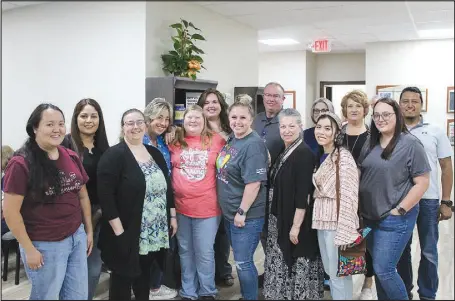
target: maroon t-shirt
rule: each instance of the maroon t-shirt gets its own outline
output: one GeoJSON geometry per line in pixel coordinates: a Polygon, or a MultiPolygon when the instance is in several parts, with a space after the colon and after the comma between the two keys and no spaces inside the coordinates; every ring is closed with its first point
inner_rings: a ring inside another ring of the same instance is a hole
{"type": "Polygon", "coordinates": [[[64,239],[73,234],[82,223],[82,211],[78,193],[83,186],[88,181],[88,177],[79,158],[76,153],[59,145],[59,157],[56,162],[57,168],[63,173],[62,188],[63,194],[57,195],[52,203],[46,203],[32,201],[27,195],[27,184],[29,171],[28,164],[23,156],[14,156],[9,162],[5,171],[4,182],[4,193],[12,193],[24,196],[24,200],[21,208],[21,212],[27,233],[32,241],[59,241],[64,239]]]}

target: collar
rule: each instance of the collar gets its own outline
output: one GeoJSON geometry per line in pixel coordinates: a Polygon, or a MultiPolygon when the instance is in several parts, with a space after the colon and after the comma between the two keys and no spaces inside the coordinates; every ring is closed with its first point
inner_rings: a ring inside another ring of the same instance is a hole
{"type": "Polygon", "coordinates": [[[418,128],[421,127],[429,125],[429,123],[424,121],[424,119],[422,115],[420,115],[420,119],[418,124],[411,128],[408,127],[409,132],[410,131],[418,128]]]}
{"type": "Polygon", "coordinates": [[[272,118],[269,122],[265,111],[264,113],[263,111],[263,117],[262,115],[261,121],[265,122],[266,123],[276,123],[280,122],[278,120],[278,116],[282,109],[272,118]]]}

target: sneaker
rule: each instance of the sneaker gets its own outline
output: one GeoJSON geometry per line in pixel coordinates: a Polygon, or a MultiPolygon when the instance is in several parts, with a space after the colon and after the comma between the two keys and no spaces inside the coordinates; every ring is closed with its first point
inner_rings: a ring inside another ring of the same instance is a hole
{"type": "Polygon", "coordinates": [[[373,300],[373,290],[370,288],[363,288],[360,295],[359,300],[373,300]]]}
{"type": "Polygon", "coordinates": [[[198,299],[203,300],[215,300],[215,297],[213,296],[202,296],[198,299]]]}
{"type": "Polygon", "coordinates": [[[264,287],[264,274],[260,275],[258,277],[258,288],[261,289],[264,287]]]}
{"type": "Polygon", "coordinates": [[[164,285],[161,285],[161,286],[158,290],[154,291],[150,290],[149,299],[150,300],[167,300],[175,298],[178,294],[177,290],[171,289],[164,285]]]}

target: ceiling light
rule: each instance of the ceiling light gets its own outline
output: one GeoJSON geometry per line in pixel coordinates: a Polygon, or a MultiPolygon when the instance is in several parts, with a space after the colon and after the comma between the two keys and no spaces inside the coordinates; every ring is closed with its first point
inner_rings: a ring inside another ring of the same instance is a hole
{"type": "Polygon", "coordinates": [[[449,28],[445,29],[441,29],[423,30],[419,30],[418,33],[419,37],[422,38],[453,38],[454,36],[454,28],[449,28]]]}
{"type": "Polygon", "coordinates": [[[283,45],[292,45],[299,44],[299,42],[293,39],[287,38],[283,38],[285,39],[271,39],[259,40],[260,43],[272,46],[283,45]]]}

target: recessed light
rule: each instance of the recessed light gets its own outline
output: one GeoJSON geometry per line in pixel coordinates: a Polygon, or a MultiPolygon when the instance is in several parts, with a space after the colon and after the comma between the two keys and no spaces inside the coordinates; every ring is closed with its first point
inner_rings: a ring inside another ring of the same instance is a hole
{"type": "Polygon", "coordinates": [[[293,39],[287,38],[283,38],[285,39],[271,39],[259,40],[260,43],[272,46],[285,45],[292,45],[299,44],[299,42],[293,39]]]}
{"type": "Polygon", "coordinates": [[[444,29],[439,29],[423,30],[419,30],[418,33],[419,37],[422,38],[453,38],[454,36],[454,28],[448,28],[444,29]]]}

